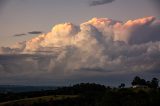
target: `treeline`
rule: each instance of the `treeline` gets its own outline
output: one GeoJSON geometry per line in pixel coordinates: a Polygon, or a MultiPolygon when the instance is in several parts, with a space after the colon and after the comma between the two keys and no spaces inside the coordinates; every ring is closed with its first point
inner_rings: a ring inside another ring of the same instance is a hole
{"type": "Polygon", "coordinates": [[[156,78],[152,78],[152,80],[150,81],[146,81],[146,80],[141,78],[137,76],[136,76],[132,82],[132,84],[131,82],[132,86],[138,85],[143,86],[145,86],[151,88],[158,88],[159,84],[159,80],[156,78]]]}

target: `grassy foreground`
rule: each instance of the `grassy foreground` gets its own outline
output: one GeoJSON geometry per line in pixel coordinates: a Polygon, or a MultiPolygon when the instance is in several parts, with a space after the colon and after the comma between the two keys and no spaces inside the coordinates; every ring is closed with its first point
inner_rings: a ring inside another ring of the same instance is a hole
{"type": "Polygon", "coordinates": [[[16,100],[5,102],[0,103],[0,106],[29,106],[38,104],[42,103],[41,104],[52,101],[56,101],[61,100],[75,98],[79,96],[73,95],[54,95],[52,96],[44,96],[40,97],[28,98],[16,100]]]}

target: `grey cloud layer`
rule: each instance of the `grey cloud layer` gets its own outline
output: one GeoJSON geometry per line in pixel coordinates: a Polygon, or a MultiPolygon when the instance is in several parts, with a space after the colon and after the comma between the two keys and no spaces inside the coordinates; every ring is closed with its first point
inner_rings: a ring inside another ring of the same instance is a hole
{"type": "Polygon", "coordinates": [[[4,78],[21,78],[21,76],[25,76],[25,78],[29,78],[52,79],[58,80],[65,79],[73,79],[77,76],[88,78],[89,77],[99,76],[122,75],[130,73],[157,73],[159,76],[160,64],[160,25],[159,20],[154,17],[148,17],[140,19],[127,21],[128,22],[121,22],[106,18],[94,18],[78,26],[70,23],[59,24],[53,27],[52,31],[46,34],[40,35],[28,41],[22,42],[16,44],[11,47],[0,47],[0,75],[4,78]]]}

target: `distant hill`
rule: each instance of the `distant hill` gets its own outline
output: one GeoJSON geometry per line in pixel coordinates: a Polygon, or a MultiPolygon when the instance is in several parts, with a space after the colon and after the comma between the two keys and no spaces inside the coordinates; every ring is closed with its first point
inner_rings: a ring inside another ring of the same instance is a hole
{"type": "Polygon", "coordinates": [[[50,90],[54,90],[59,87],[53,86],[31,86],[17,85],[0,85],[0,93],[15,92],[13,93],[24,92],[28,92],[37,91],[50,90]]]}

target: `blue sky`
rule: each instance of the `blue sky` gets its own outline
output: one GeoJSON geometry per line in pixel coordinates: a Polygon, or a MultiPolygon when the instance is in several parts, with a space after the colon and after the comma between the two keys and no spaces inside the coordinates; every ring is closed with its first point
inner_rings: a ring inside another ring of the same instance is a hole
{"type": "Polygon", "coordinates": [[[89,20],[94,17],[105,17],[115,19],[115,20],[126,21],[130,19],[134,19],[149,16],[154,16],[159,17],[158,10],[155,4],[149,0],[116,0],[111,3],[106,4],[102,5],[93,6],[89,6],[89,3],[93,0],[1,0],[0,17],[1,17],[0,22],[0,46],[7,46],[13,44],[18,41],[23,41],[31,38],[35,36],[36,35],[32,35],[20,37],[13,37],[13,35],[17,34],[21,34],[32,31],[39,31],[48,32],[55,24],[67,22],[71,22],[75,24],[79,24],[88,20],[89,20]]]}

